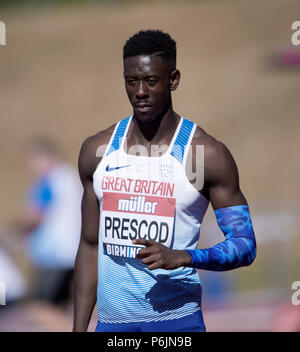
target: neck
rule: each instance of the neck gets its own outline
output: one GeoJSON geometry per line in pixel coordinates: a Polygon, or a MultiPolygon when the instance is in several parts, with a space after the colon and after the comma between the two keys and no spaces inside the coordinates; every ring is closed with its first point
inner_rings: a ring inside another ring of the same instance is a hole
{"type": "Polygon", "coordinates": [[[152,142],[154,138],[159,140],[160,135],[161,133],[161,137],[167,135],[166,131],[173,130],[169,127],[174,125],[177,120],[177,114],[173,111],[172,104],[167,109],[160,114],[154,121],[142,121],[138,119],[134,116],[133,121],[133,125],[134,133],[139,137],[144,139],[148,142],[152,142]]]}

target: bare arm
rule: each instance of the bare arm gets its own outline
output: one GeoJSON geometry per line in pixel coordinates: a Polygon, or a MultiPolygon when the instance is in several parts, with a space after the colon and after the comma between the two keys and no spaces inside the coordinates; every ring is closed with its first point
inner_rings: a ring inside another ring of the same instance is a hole
{"type": "Polygon", "coordinates": [[[13,220],[11,226],[14,229],[23,234],[27,234],[36,229],[42,222],[43,218],[43,213],[39,212],[32,208],[29,207],[19,212],[13,220]]]}
{"type": "Polygon", "coordinates": [[[238,205],[247,205],[247,202],[239,186],[239,176],[236,164],[229,150],[224,144],[212,139],[212,141],[205,149],[205,169],[204,173],[205,177],[205,183],[207,186],[209,199],[214,210],[215,209],[238,205]]]}
{"type": "Polygon", "coordinates": [[[95,163],[93,160],[92,152],[87,140],[83,145],[79,157],[79,173],[84,189],[82,201],[82,224],[81,237],[75,264],[75,282],[74,305],[74,316],[73,331],[87,331],[90,319],[96,302],[97,294],[97,265],[98,243],[99,215],[99,209],[97,199],[93,189],[93,181],[92,177],[95,167],[95,163]]]}
{"type": "Polygon", "coordinates": [[[250,265],[256,257],[256,242],[250,214],[246,199],[240,189],[238,172],[236,164],[229,150],[224,144],[217,141],[211,137],[206,151],[205,162],[205,183],[207,187],[210,201],[215,212],[217,222],[225,237],[224,241],[219,243],[212,247],[187,251],[191,257],[191,262],[187,262],[189,266],[201,269],[217,271],[231,270],[237,268],[250,265]]]}

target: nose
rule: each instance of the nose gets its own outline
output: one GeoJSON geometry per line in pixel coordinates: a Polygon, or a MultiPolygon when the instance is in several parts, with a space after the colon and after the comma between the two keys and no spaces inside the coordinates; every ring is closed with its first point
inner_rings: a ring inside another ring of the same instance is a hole
{"type": "Polygon", "coordinates": [[[139,99],[146,99],[150,96],[148,96],[148,92],[146,84],[141,80],[137,83],[136,90],[136,98],[139,99]]]}

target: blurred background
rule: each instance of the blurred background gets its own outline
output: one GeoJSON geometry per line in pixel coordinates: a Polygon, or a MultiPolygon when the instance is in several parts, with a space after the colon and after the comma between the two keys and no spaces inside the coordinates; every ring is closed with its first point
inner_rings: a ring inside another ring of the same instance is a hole
{"type": "MultiPolygon", "coordinates": [[[[78,242],[80,187],[76,169],[79,150],[84,139],[129,115],[131,109],[125,93],[122,75],[122,48],[128,37],[141,29],[161,29],[169,33],[178,43],[178,66],[182,74],[181,83],[173,98],[175,111],[196,122],[210,134],[227,145],[236,160],[239,170],[241,188],[249,203],[258,245],[257,258],[250,267],[222,273],[199,271],[203,286],[203,310],[207,331],[300,331],[300,306],[292,305],[293,283],[300,280],[299,170],[300,48],[291,44],[292,23],[300,18],[299,0],[121,1],[0,0],[0,20],[6,24],[6,46],[0,46],[0,153],[1,157],[0,252],[0,281],[6,282],[6,305],[0,306],[0,331],[72,331],[72,266],[78,242]],[[63,230],[73,234],[73,239],[65,239],[67,245],[56,242],[47,234],[58,233],[63,230]],[[72,187],[72,200],[63,194],[62,185],[72,187]],[[61,253],[53,248],[65,248],[61,253]],[[61,209],[71,210],[62,214],[61,209]]],[[[218,227],[211,206],[203,222],[199,248],[209,247],[224,239],[218,227]]],[[[96,327],[95,314],[90,325],[91,332],[96,327]]]]}

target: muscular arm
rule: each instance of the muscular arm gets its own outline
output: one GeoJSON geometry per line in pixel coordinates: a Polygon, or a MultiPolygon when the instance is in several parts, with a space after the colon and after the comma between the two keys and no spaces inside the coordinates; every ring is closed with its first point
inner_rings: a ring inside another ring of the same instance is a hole
{"type": "Polygon", "coordinates": [[[75,264],[75,281],[74,304],[74,316],[73,331],[86,331],[96,302],[97,288],[97,264],[98,242],[99,216],[99,211],[97,199],[93,189],[92,176],[95,169],[95,161],[93,161],[93,152],[87,139],[81,149],[78,163],[80,176],[84,189],[82,201],[82,224],[81,237],[75,264]]]}
{"type": "Polygon", "coordinates": [[[256,243],[247,202],[239,186],[239,179],[237,167],[231,154],[225,145],[213,139],[211,143],[206,149],[205,162],[205,183],[207,187],[210,200],[215,213],[218,224],[225,236],[225,241],[221,242],[210,248],[193,250],[188,250],[192,260],[189,266],[207,270],[222,271],[229,270],[243,266],[250,265],[256,257],[256,243]]]}
{"type": "Polygon", "coordinates": [[[235,162],[228,148],[222,143],[212,139],[211,143],[205,146],[204,153],[205,158],[204,161],[204,171],[205,185],[207,185],[209,199],[214,210],[220,208],[237,205],[247,205],[247,202],[243,194],[240,189],[238,170],[235,162]]]}
{"type": "Polygon", "coordinates": [[[97,299],[97,269],[98,247],[99,220],[100,216],[99,205],[93,187],[93,175],[102,157],[111,136],[116,125],[113,125],[105,130],[100,132],[93,136],[86,139],[81,148],[78,164],[79,172],[84,189],[82,201],[82,224],[81,237],[75,264],[75,282],[74,305],[74,314],[73,331],[86,331],[97,299]]]}

